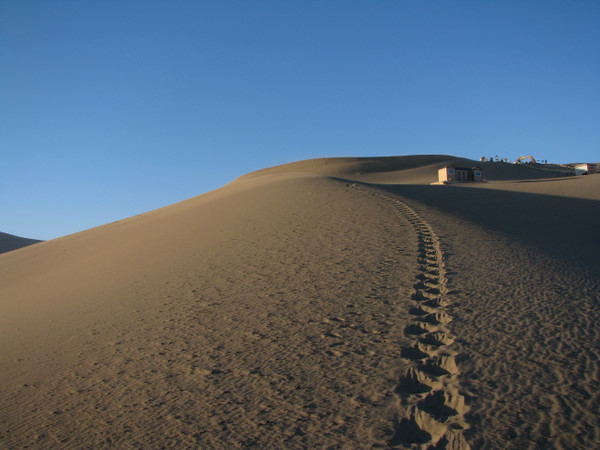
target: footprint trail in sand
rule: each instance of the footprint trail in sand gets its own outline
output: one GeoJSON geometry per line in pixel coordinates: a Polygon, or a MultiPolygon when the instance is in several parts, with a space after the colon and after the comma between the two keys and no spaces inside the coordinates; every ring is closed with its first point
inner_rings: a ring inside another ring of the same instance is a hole
{"type": "Polygon", "coordinates": [[[468,408],[460,391],[459,372],[456,363],[457,352],[451,348],[455,338],[447,325],[453,320],[449,310],[452,294],[448,289],[444,255],[440,241],[433,228],[411,208],[400,200],[380,192],[353,185],[359,191],[376,195],[398,210],[410,223],[416,232],[418,241],[418,272],[416,276],[408,312],[414,319],[405,328],[403,333],[413,341],[412,345],[402,348],[401,356],[411,365],[400,378],[394,392],[398,400],[398,413],[394,419],[394,433],[387,445],[394,447],[449,449],[470,449],[462,433],[470,427],[465,418],[468,408]]]}

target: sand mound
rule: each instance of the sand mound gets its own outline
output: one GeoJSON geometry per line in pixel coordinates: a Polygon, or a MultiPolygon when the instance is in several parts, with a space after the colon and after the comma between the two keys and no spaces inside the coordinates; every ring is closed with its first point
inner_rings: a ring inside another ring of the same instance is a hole
{"type": "Polygon", "coordinates": [[[428,186],[431,170],[451,156],[317,160],[295,163],[250,174],[221,189],[157,211],[0,255],[0,326],[1,352],[0,446],[40,448],[59,447],[182,447],[225,448],[255,446],[262,448],[312,447],[501,448],[549,447],[590,448],[598,447],[600,374],[599,298],[600,287],[598,177],[523,180],[518,166],[500,167],[498,180],[475,186],[428,186]]]}
{"type": "Polygon", "coordinates": [[[11,234],[5,233],[0,232],[0,254],[15,250],[24,247],[40,242],[40,240],[30,239],[17,236],[11,234]]]}

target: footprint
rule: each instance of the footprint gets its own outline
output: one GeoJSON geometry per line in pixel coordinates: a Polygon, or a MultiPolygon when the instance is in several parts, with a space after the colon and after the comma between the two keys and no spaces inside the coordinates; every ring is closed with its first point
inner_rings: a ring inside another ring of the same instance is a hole
{"type": "Polygon", "coordinates": [[[442,298],[438,297],[435,297],[437,298],[425,301],[424,301],[423,305],[432,308],[443,308],[449,305],[451,303],[446,300],[442,298]]]}
{"type": "Polygon", "coordinates": [[[420,307],[411,307],[408,312],[410,315],[419,316],[425,316],[429,314],[431,314],[430,313],[419,306],[420,307]]]}
{"type": "Polygon", "coordinates": [[[394,437],[390,440],[389,445],[394,446],[409,444],[424,444],[431,441],[431,434],[419,427],[414,417],[404,418],[399,421],[396,418],[394,425],[394,437]]]}
{"type": "Polygon", "coordinates": [[[453,374],[456,374],[458,371],[455,360],[453,356],[445,355],[440,355],[435,358],[426,362],[426,363],[419,366],[419,369],[428,374],[436,377],[453,374]]]}
{"type": "Polygon", "coordinates": [[[419,349],[420,345],[417,343],[410,347],[406,347],[402,348],[401,352],[401,356],[407,359],[414,360],[419,360],[427,358],[431,356],[430,354],[420,348],[419,349]]]}
{"type": "Polygon", "coordinates": [[[438,294],[431,294],[426,291],[420,290],[411,295],[411,299],[418,302],[426,302],[430,300],[434,300],[438,298],[438,294]]]}
{"type": "Polygon", "coordinates": [[[399,420],[396,418],[394,422],[394,435],[388,444],[391,446],[397,446],[401,445],[410,448],[414,448],[412,444],[421,444],[436,443],[447,433],[447,427],[430,416],[425,412],[412,407],[409,411],[409,416],[399,420]]]}
{"type": "Polygon", "coordinates": [[[410,335],[423,335],[421,334],[427,333],[428,330],[416,324],[410,324],[404,329],[405,334],[410,335]]]}
{"type": "Polygon", "coordinates": [[[441,387],[441,383],[435,381],[422,372],[414,368],[409,368],[407,372],[400,379],[395,391],[396,393],[405,394],[417,394],[430,392],[432,389],[441,387]]]}
{"type": "Polygon", "coordinates": [[[458,411],[454,408],[464,409],[464,398],[458,394],[454,396],[442,390],[437,390],[428,395],[418,403],[419,408],[433,416],[444,423],[448,417],[458,415],[458,411]]]}
{"type": "Polygon", "coordinates": [[[435,346],[450,345],[454,342],[454,338],[452,338],[449,334],[441,332],[431,332],[424,336],[419,339],[419,342],[426,344],[435,346]]]}
{"type": "Polygon", "coordinates": [[[452,319],[449,315],[442,313],[432,313],[420,318],[419,320],[433,325],[437,325],[443,323],[448,323],[453,320],[452,319]]]}
{"type": "Polygon", "coordinates": [[[433,363],[428,362],[417,367],[425,373],[431,376],[438,377],[445,376],[451,374],[449,372],[438,365],[433,363]]]}
{"type": "Polygon", "coordinates": [[[421,273],[414,277],[418,280],[425,282],[436,282],[437,280],[438,275],[429,274],[425,273],[421,273]]]}
{"type": "Polygon", "coordinates": [[[439,289],[440,287],[438,283],[436,282],[428,282],[420,281],[417,283],[413,284],[413,288],[416,290],[427,290],[436,288],[439,289]]]}

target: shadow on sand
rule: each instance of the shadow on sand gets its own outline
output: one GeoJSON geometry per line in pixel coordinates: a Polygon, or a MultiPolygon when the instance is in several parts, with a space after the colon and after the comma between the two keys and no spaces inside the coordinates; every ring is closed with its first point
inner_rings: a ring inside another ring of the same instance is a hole
{"type": "Polygon", "coordinates": [[[43,241],[32,239],[24,238],[6,233],[0,232],[0,254],[8,252],[37,243],[43,241]]]}
{"type": "Polygon", "coordinates": [[[600,201],[567,197],[457,186],[391,185],[373,185],[380,189],[409,198],[444,212],[460,216],[472,222],[538,248],[551,255],[600,274],[600,201]]]}

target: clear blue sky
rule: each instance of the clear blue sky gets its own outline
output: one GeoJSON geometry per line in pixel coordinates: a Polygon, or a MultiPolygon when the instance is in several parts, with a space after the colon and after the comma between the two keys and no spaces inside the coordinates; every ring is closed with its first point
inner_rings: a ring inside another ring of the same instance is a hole
{"type": "Polygon", "coordinates": [[[244,1],[6,0],[0,1],[0,231],[33,238],[50,239],[151,210],[215,189],[247,172],[282,163],[321,156],[367,156],[442,153],[478,159],[482,154],[513,158],[528,154],[557,163],[600,160],[600,0],[357,1],[309,0],[244,1]]]}

